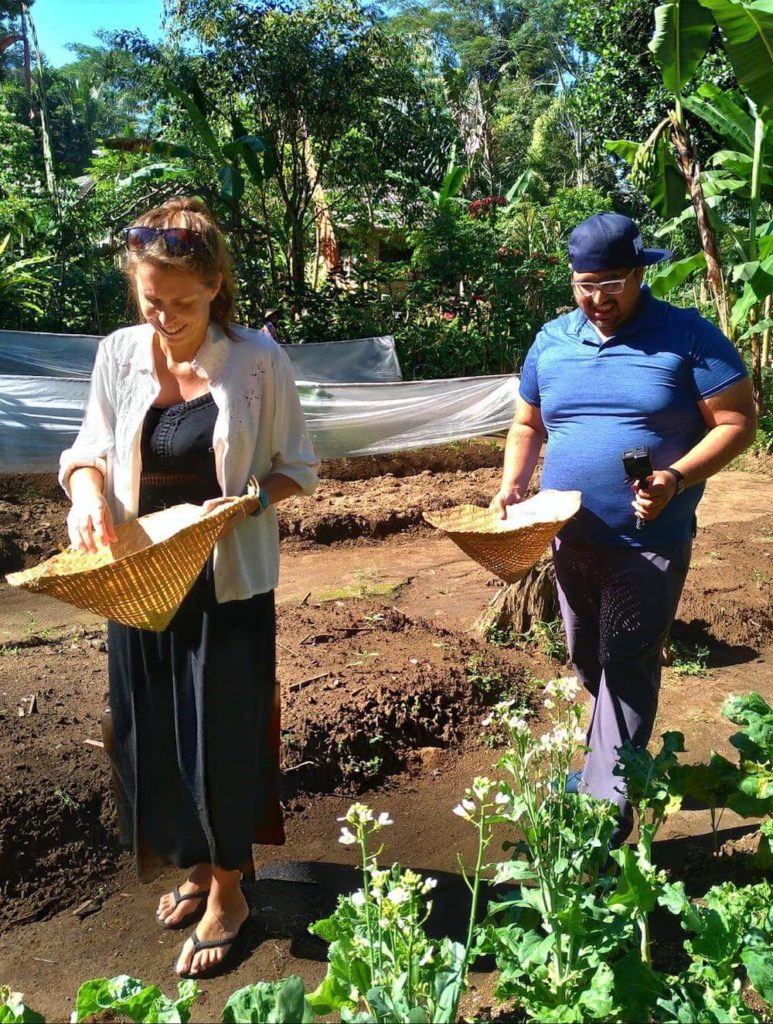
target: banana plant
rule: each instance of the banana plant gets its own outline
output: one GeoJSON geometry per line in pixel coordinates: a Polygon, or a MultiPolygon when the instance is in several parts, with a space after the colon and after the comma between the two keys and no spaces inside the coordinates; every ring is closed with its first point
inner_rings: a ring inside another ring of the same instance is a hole
{"type": "Polygon", "coordinates": [[[33,297],[45,297],[49,290],[49,281],[35,269],[51,261],[53,256],[35,256],[7,262],[5,258],[12,236],[8,233],[0,242],[0,303],[6,309],[13,307],[41,316],[45,315],[44,308],[33,297]]]}
{"type": "Polygon", "coordinates": [[[644,143],[612,142],[606,146],[632,163],[632,179],[642,187],[660,214],[672,218],[660,233],[667,233],[688,218],[695,218],[701,241],[701,251],[662,269],[652,280],[653,291],[662,296],[695,273],[706,272],[722,329],[739,344],[751,341],[754,390],[760,412],[763,404],[762,374],[763,352],[770,329],[759,324],[770,317],[770,298],[773,293],[773,158],[769,144],[773,114],[773,0],[667,0],[656,9],[654,34],[649,46],[675,107],[644,143]],[[707,83],[688,96],[684,93],[704,56],[714,29],[718,29],[742,92],[728,94],[707,83]],[[704,120],[723,141],[723,148],[711,156],[708,169],[700,167],[685,117],[685,111],[704,120]],[[674,209],[673,170],[673,157],[685,184],[681,209],[674,209]],[[730,240],[738,262],[723,268],[718,241],[719,237],[730,240]],[[671,198],[669,209],[661,198],[671,198]],[[671,172],[671,192],[667,177],[671,172]]]}
{"type": "Polygon", "coordinates": [[[215,161],[220,186],[220,198],[233,209],[237,209],[245,189],[245,176],[259,188],[275,172],[276,164],[268,139],[247,132],[239,117],[233,116],[231,123],[231,139],[223,143],[219,142],[207,118],[205,97],[196,83],[190,84],[186,90],[174,82],[167,82],[168,91],[184,108],[196,133],[200,147],[196,149],[175,143],[158,140],[135,138],[116,138],[104,140],[104,148],[132,152],[142,152],[163,158],[164,162],[154,165],[154,171],[159,175],[167,175],[182,165],[186,170],[193,170],[198,163],[215,161]]]}

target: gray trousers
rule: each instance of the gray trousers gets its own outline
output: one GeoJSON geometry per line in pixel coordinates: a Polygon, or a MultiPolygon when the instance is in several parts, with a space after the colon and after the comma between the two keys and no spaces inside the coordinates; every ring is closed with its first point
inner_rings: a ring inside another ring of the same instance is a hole
{"type": "Polygon", "coordinates": [[[626,799],[622,780],[613,774],[619,746],[629,739],[635,747],[644,748],[650,739],[656,714],[661,674],[661,648],[673,622],[689,566],[692,542],[649,550],[613,545],[586,545],[554,539],[553,552],[560,608],[566,631],[569,654],[579,681],[588,689],[592,698],[587,744],[590,749],[585,758],[580,791],[615,802],[621,810],[617,842],[625,841],[633,826],[632,810],[626,799]]]}

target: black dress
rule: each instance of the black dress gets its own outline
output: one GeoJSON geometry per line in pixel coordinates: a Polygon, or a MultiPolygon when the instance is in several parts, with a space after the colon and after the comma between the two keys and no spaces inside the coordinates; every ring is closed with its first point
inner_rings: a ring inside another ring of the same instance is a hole
{"type": "MultiPolygon", "coordinates": [[[[284,843],[279,793],[279,695],[275,672],[275,620],[273,591],[244,600],[217,604],[211,558],[165,631],[155,633],[113,623],[107,624],[111,723],[104,739],[112,760],[122,838],[136,849],[140,877],[149,880],[170,864],[184,868],[210,862],[226,869],[252,870],[252,843],[284,843]]],[[[145,418],[142,440],[141,516],[181,502],[199,503],[221,494],[215,472],[212,437],[217,410],[210,394],[163,409],[152,407],[145,418]]]]}

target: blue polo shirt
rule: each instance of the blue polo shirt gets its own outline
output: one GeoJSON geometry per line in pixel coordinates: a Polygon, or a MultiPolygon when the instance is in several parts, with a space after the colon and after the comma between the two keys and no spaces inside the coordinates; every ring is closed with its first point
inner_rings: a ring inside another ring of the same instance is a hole
{"type": "Polygon", "coordinates": [[[560,533],[561,538],[582,543],[617,544],[649,548],[685,542],[692,534],[695,512],[705,485],[693,485],[674,498],[655,521],[636,531],[631,488],[626,482],[621,456],[626,449],[648,446],[655,470],[668,467],[704,438],[707,429],[696,401],[715,395],[747,375],[741,358],[723,333],[692,309],[682,309],[656,299],[645,285],[638,314],[607,341],[602,339],[579,308],[544,325],[527,355],[520,378],[520,396],[532,406],[539,407],[548,435],[541,487],[582,491],[582,509],[560,533]]]}

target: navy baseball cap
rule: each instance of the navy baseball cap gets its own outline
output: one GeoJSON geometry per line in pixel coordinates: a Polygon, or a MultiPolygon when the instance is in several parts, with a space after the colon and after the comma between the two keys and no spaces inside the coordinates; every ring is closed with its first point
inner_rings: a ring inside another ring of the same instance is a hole
{"type": "Polygon", "coordinates": [[[569,259],[573,272],[597,272],[617,268],[639,267],[655,264],[670,258],[673,254],[670,250],[644,248],[639,228],[631,219],[623,215],[611,213],[603,213],[592,216],[579,224],[572,233],[569,240],[569,259]]]}

